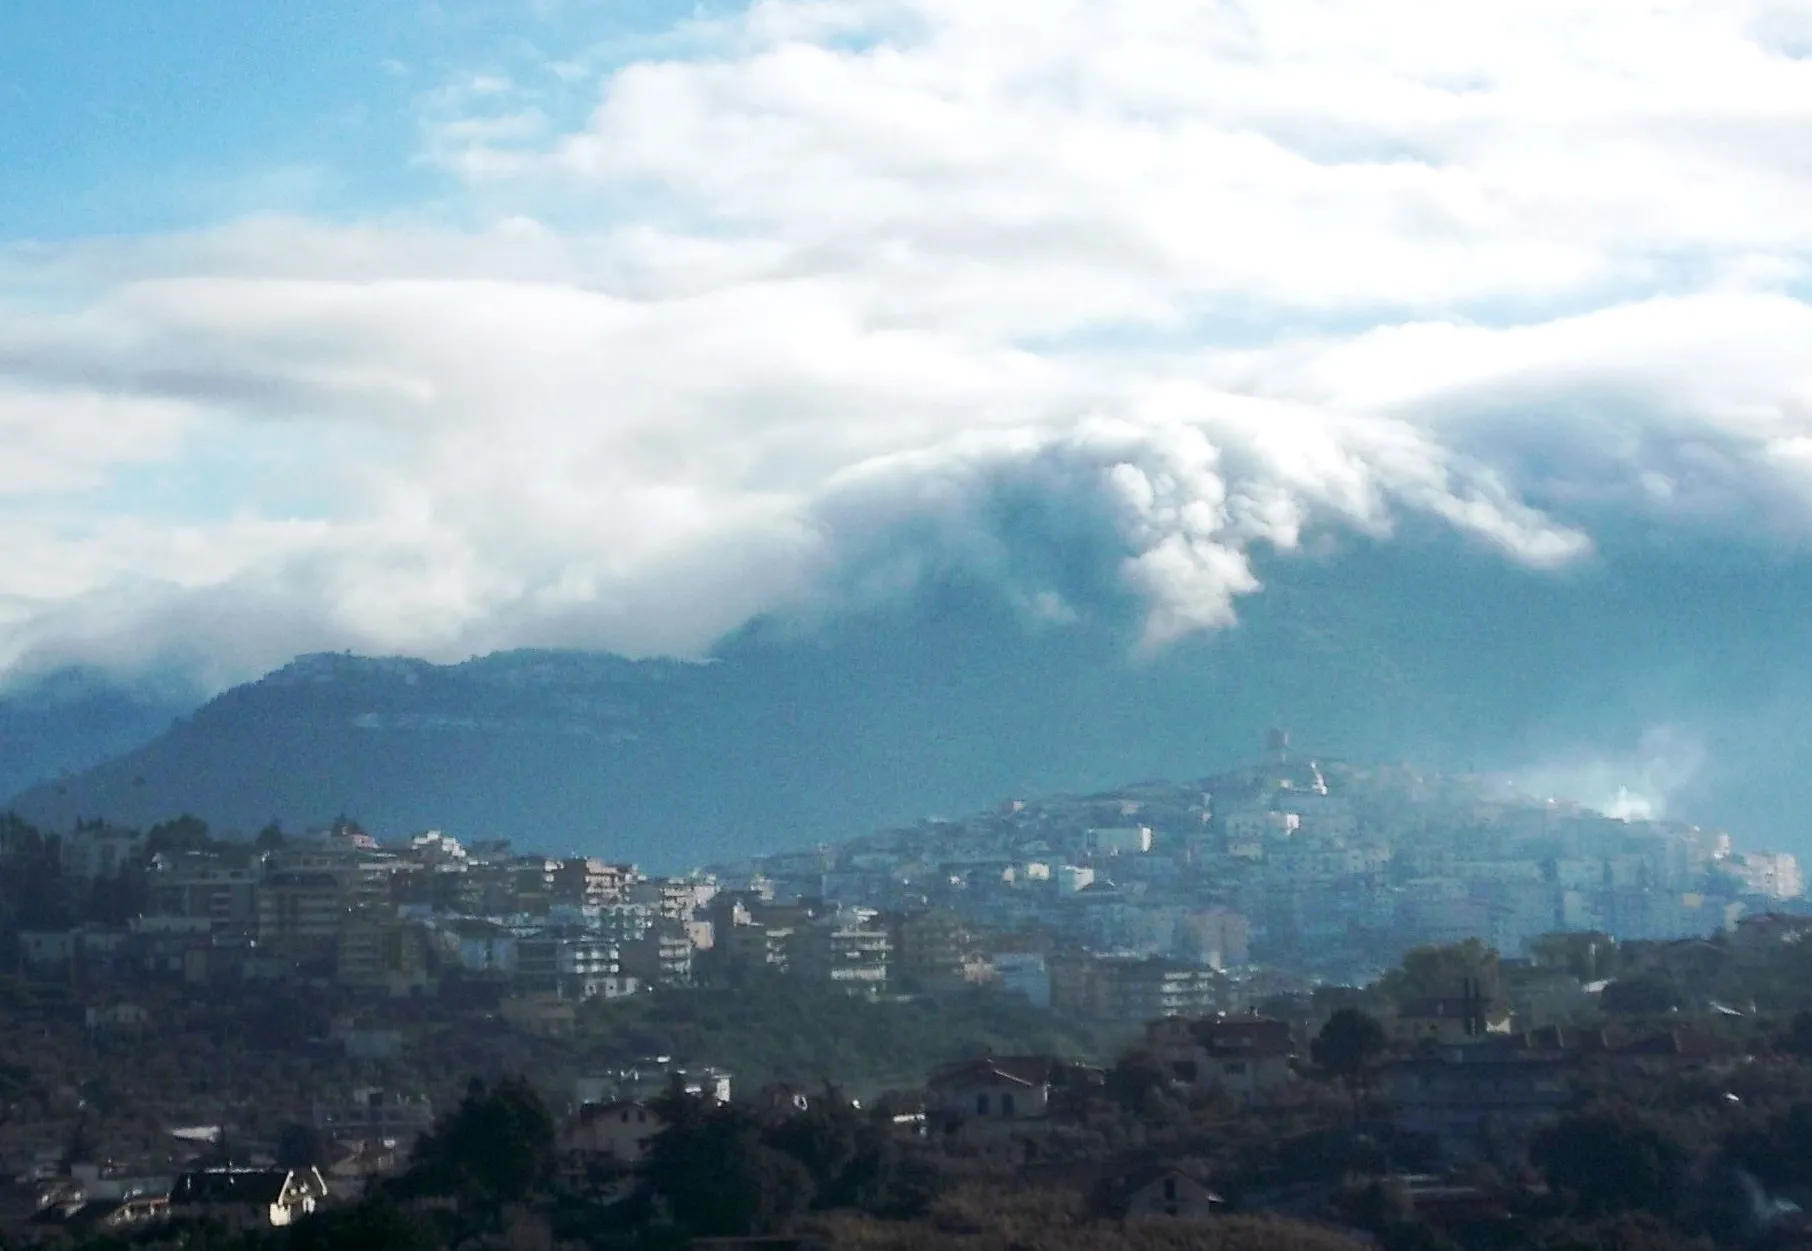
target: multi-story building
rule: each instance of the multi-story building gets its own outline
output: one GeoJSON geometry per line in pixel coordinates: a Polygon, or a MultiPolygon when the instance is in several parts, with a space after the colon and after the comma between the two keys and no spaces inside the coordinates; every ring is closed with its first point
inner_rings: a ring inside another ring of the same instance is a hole
{"type": "Polygon", "coordinates": [[[299,958],[333,952],[342,926],[352,913],[340,875],[327,871],[296,871],[270,874],[258,885],[256,938],[260,948],[282,958],[299,958]]]}
{"type": "Polygon", "coordinates": [[[949,987],[962,984],[974,953],[974,945],[968,929],[955,913],[940,908],[912,913],[900,912],[885,914],[880,920],[891,941],[890,975],[897,981],[925,988],[949,987]]]}
{"type": "Polygon", "coordinates": [[[511,861],[510,870],[512,897],[509,912],[525,916],[546,916],[555,897],[556,882],[561,862],[541,856],[520,856],[511,861]]]}
{"type": "Polygon", "coordinates": [[[715,896],[716,886],[713,880],[688,877],[675,878],[650,878],[635,882],[628,890],[626,896],[631,901],[648,906],[657,918],[669,921],[688,921],[715,896]]]}
{"type": "Polygon", "coordinates": [[[482,920],[463,920],[452,928],[458,962],[468,972],[504,977],[513,976],[517,968],[519,939],[516,933],[494,922],[482,920]]]}
{"type": "Polygon", "coordinates": [[[1746,892],[1773,900],[1795,898],[1803,893],[1803,885],[1796,857],[1789,853],[1750,852],[1728,856],[1719,865],[1722,872],[1735,879],[1746,892]]]}
{"type": "Polygon", "coordinates": [[[481,879],[473,874],[464,862],[435,864],[414,875],[411,884],[416,894],[409,902],[423,903],[433,912],[454,915],[472,915],[481,911],[483,888],[481,879]]]}
{"type": "Polygon", "coordinates": [[[825,981],[848,990],[875,993],[886,984],[893,943],[886,929],[878,926],[874,912],[864,909],[851,909],[817,918],[794,932],[788,963],[790,970],[798,975],[825,981]]]}
{"type": "Polygon", "coordinates": [[[560,941],[557,958],[559,972],[562,977],[577,976],[581,977],[614,975],[620,972],[620,954],[617,947],[597,935],[580,933],[566,935],[560,941]]]}
{"type": "Polygon", "coordinates": [[[556,902],[589,906],[599,906],[620,901],[635,878],[634,866],[611,863],[598,858],[568,858],[559,862],[553,880],[553,895],[556,902]]]}
{"type": "Polygon", "coordinates": [[[560,982],[560,953],[562,938],[555,930],[517,930],[516,959],[513,981],[519,992],[534,995],[553,995],[558,993],[560,982]]]}
{"type": "Polygon", "coordinates": [[[787,968],[794,931],[790,927],[769,925],[748,919],[741,923],[724,924],[720,921],[713,923],[713,959],[719,966],[739,968],[769,967],[783,971],[787,968]]]}
{"type": "Polygon", "coordinates": [[[655,910],[645,903],[624,901],[600,906],[596,920],[597,933],[606,940],[621,946],[641,941],[647,935],[657,918],[655,910]]]}
{"type": "Polygon", "coordinates": [[[316,1128],[335,1140],[376,1140],[393,1139],[409,1143],[433,1126],[432,1104],[425,1096],[400,1096],[371,1087],[353,1092],[352,1098],[342,1101],[317,1101],[313,1106],[313,1120],[316,1128]]]}
{"type": "Polygon", "coordinates": [[[426,931],[418,923],[355,916],[344,924],[338,936],[338,983],[348,987],[381,992],[398,997],[427,993],[433,985],[426,931]]]}
{"type": "Polygon", "coordinates": [[[160,858],[149,878],[149,916],[206,920],[214,932],[249,932],[256,922],[258,877],[253,869],[228,866],[214,857],[188,856],[170,859],[160,858]]]}
{"type": "Polygon", "coordinates": [[[618,944],[621,971],[645,984],[668,987],[689,985],[693,979],[694,946],[683,929],[668,922],[649,929],[640,940],[618,944]]]}
{"type": "Polygon", "coordinates": [[[1388,1066],[1385,1078],[1395,1121],[1401,1130],[1433,1140],[1444,1162],[1458,1163],[1484,1159],[1503,1165],[1521,1160],[1522,1146],[1533,1132],[1558,1116],[1569,1100],[1568,1065],[1563,1059],[1484,1047],[1446,1049],[1388,1066]]]}
{"type": "Polygon", "coordinates": [[[1198,1016],[1214,1011],[1225,1003],[1226,978],[1209,967],[1156,958],[1139,959],[1110,959],[1103,961],[1101,973],[1101,1016],[1123,1022],[1139,1022],[1167,1016],[1198,1016]]]}
{"type": "Polygon", "coordinates": [[[67,875],[85,880],[115,876],[138,858],[144,847],[144,835],[137,830],[124,830],[103,826],[80,826],[61,837],[59,849],[62,867],[67,875]]]}

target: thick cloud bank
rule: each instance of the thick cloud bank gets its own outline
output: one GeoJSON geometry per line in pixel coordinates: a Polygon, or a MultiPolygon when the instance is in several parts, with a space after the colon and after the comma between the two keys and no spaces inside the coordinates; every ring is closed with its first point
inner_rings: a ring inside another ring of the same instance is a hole
{"type": "Polygon", "coordinates": [[[446,169],[451,190],[432,210],[368,220],[249,219],[188,235],[13,246],[0,253],[0,674],[78,661],[129,670],[174,666],[219,685],[313,648],[401,651],[443,659],[523,643],[694,655],[757,613],[806,614],[897,594],[940,570],[994,579],[1031,622],[1073,619],[1090,592],[1136,599],[1148,648],[1229,624],[1262,588],[1253,558],[1433,521],[1493,560],[1555,572],[1597,559],[1603,520],[1740,534],[1791,549],[1812,533],[1812,159],[1812,26],[1802,5],[1730,3],[1195,3],[1184,0],[775,0],[672,32],[674,54],[586,76],[584,49],[560,49],[539,75],[454,79],[421,102],[425,157],[446,169]],[[562,128],[544,102],[590,92],[582,126],[562,128]]]}

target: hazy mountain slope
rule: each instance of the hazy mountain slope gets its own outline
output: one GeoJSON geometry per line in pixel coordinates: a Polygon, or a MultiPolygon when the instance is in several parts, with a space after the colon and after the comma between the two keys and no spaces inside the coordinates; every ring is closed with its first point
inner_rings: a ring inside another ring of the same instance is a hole
{"type": "MultiPolygon", "coordinates": [[[[1812,683],[1801,620],[1812,599],[1812,573],[1796,565],[1761,574],[1729,553],[1727,586],[1680,585],[1668,551],[1638,551],[1560,576],[1515,569],[1467,548],[1400,541],[1276,563],[1235,629],[1140,659],[1122,607],[1101,599],[1079,624],[1033,628],[988,592],[948,584],[904,607],[834,620],[806,634],[764,622],[725,642],[715,664],[635,663],[586,653],[507,653],[457,666],[316,657],[217,698],[140,751],[17,800],[27,816],[56,821],[96,814],[139,823],[187,809],[232,828],[324,821],[345,810],[389,833],[436,825],[464,835],[503,834],[547,848],[580,847],[663,867],[798,844],[930,814],[965,812],[1010,795],[1110,785],[1138,777],[1202,775],[1250,756],[1267,724],[1288,724],[1302,743],[1358,759],[1413,757],[1437,765],[1559,770],[1588,803],[1610,798],[1585,789],[1620,782],[1671,797],[1678,811],[1735,825],[1751,844],[1799,845],[1803,831],[1780,818],[1812,801],[1812,789],[1794,767],[1812,741],[1796,709],[1812,683]]],[[[1703,551],[1680,556],[1678,568],[1708,568],[1703,551]]]]}
{"type": "Polygon", "coordinates": [[[118,684],[97,672],[65,668],[0,695],[0,795],[9,795],[41,781],[84,770],[145,743],[169,727],[174,718],[193,709],[200,699],[179,689],[156,689],[118,684]]]}

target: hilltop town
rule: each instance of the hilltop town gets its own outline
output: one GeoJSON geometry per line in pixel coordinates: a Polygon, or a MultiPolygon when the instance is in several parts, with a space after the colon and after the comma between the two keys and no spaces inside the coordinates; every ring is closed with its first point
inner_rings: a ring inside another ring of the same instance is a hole
{"type": "MultiPolygon", "coordinates": [[[[1364,984],[1413,947],[1476,940],[1515,955],[1547,932],[1602,931],[1628,940],[1707,936],[1750,914],[1779,909],[1802,895],[1798,861],[1790,853],[1738,850],[1729,835],[1678,822],[1614,819],[1576,803],[1520,796],[1480,779],[1426,776],[1406,767],[1364,767],[1296,755],[1283,732],[1273,732],[1264,762],[1187,786],[1145,783],[1098,796],[1009,803],[996,812],[964,821],[938,821],[756,862],[757,883],[731,920],[791,932],[795,921],[773,901],[816,899],[841,933],[874,910],[866,928],[885,929],[887,916],[943,909],[971,927],[1000,937],[987,951],[958,953],[894,926],[895,947],[848,938],[841,977],[877,979],[890,951],[908,976],[954,973],[958,954],[980,956],[969,976],[998,979],[1043,999],[1045,974],[1058,1011],[1129,1020],[1238,1002],[1242,983],[1272,980],[1364,984]]],[[[720,899],[737,876],[720,873],[720,899]]]]}

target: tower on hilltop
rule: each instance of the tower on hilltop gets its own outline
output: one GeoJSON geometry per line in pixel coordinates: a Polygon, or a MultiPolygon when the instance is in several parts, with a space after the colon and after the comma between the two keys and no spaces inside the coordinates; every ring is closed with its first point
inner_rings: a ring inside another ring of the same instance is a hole
{"type": "Polygon", "coordinates": [[[1265,758],[1267,763],[1274,766],[1286,763],[1289,755],[1290,739],[1288,731],[1280,728],[1272,728],[1267,731],[1265,743],[1265,758]]]}

